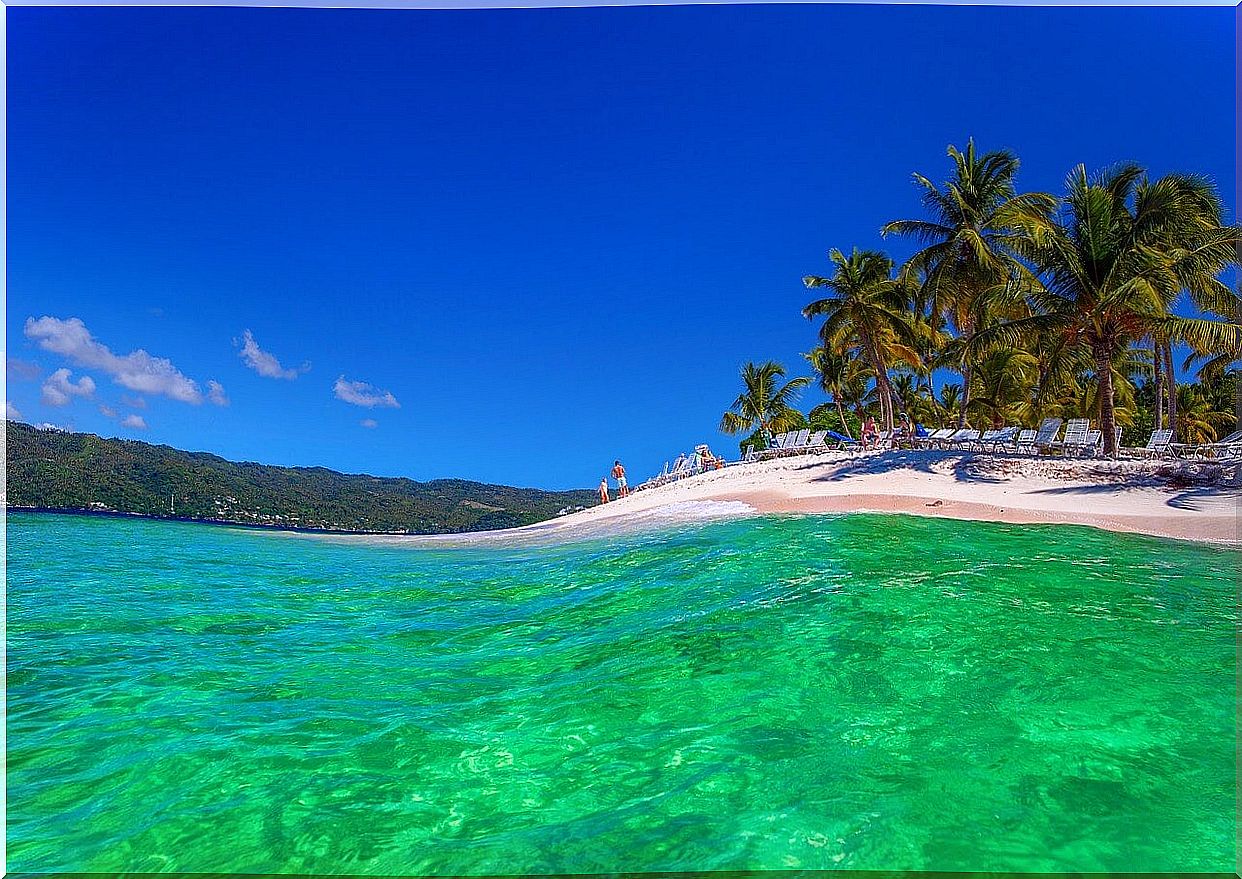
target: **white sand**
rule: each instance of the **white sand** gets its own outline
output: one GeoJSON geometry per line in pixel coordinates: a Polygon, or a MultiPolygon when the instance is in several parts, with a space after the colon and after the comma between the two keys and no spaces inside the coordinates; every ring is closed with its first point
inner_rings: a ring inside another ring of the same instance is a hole
{"type": "Polygon", "coordinates": [[[539,544],[610,535],[657,526],[779,512],[840,513],[864,511],[1001,522],[1079,524],[1115,531],[1224,544],[1242,544],[1242,491],[1235,485],[1235,472],[1212,463],[1044,459],[1025,456],[933,451],[889,451],[858,454],[832,453],[799,456],[725,468],[657,488],[634,492],[628,497],[523,528],[463,534],[424,536],[386,535],[302,535],[307,537],[356,543],[435,546],[539,544]]]}
{"type": "Polygon", "coordinates": [[[898,512],[925,516],[1005,522],[1082,524],[1110,530],[1220,543],[1239,543],[1242,537],[1241,494],[1220,466],[1165,462],[1041,459],[1017,456],[926,451],[893,451],[858,455],[830,454],[794,457],[732,467],[694,477],[513,532],[567,536],[577,532],[607,531],[655,519],[682,521],[757,512],[898,512]]]}

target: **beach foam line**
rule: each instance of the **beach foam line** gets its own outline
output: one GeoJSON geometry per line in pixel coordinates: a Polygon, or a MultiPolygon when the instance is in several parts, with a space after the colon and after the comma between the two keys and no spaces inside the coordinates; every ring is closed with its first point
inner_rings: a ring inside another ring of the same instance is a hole
{"type": "Polygon", "coordinates": [[[721,500],[703,499],[673,502],[644,510],[612,517],[616,520],[653,519],[672,521],[699,521],[745,517],[758,514],[758,510],[750,504],[739,500],[721,500]]]}

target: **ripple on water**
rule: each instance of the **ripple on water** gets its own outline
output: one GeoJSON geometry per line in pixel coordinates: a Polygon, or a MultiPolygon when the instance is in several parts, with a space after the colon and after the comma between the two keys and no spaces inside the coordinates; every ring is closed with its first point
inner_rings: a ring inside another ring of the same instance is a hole
{"type": "Polygon", "coordinates": [[[1074,528],[1026,527],[886,516],[749,517],[548,546],[429,548],[348,545],[181,524],[16,514],[9,519],[8,851],[11,870],[484,874],[746,869],[1221,871],[1233,863],[1234,552],[1074,528]]]}

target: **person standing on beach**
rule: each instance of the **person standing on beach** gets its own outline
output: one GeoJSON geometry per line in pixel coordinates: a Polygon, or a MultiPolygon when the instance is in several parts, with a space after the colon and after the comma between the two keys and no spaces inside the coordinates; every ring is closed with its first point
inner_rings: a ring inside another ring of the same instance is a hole
{"type": "Polygon", "coordinates": [[[879,433],[873,416],[868,415],[864,423],[862,430],[862,440],[864,448],[868,448],[873,444],[878,446],[879,438],[879,433]]]}
{"type": "Polygon", "coordinates": [[[624,467],[618,459],[614,464],[612,471],[612,477],[616,480],[618,488],[618,497],[621,498],[628,496],[628,486],[624,467]]]}
{"type": "Polygon", "coordinates": [[[607,476],[601,479],[599,490],[601,499],[601,503],[609,503],[609,493],[607,481],[607,476]]]}

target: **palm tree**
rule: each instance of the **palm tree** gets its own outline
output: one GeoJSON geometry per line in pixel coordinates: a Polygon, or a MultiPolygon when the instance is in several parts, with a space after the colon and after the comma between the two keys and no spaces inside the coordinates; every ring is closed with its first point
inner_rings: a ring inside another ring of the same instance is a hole
{"type": "Polygon", "coordinates": [[[972,389],[970,343],[975,333],[998,316],[1014,316],[1021,299],[1014,294],[1034,282],[1025,266],[1015,257],[1015,245],[1028,221],[1047,217],[1057,204],[1053,196],[1040,193],[1017,194],[1014,182],[1020,161],[1009,151],[1001,150],[978,154],[971,138],[964,153],[951,144],[946,151],[954,164],[954,175],[941,187],[916,172],[914,180],[923,190],[923,204],[930,220],[896,220],[883,226],[882,235],[896,234],[916,239],[925,246],[906,263],[912,270],[922,272],[932,312],[946,315],[958,333],[961,344],[954,349],[956,366],[963,376],[963,404],[960,409],[958,427],[965,427],[972,389]]]}
{"type": "Polygon", "coordinates": [[[999,428],[1010,422],[1021,420],[1021,412],[1038,377],[1038,361],[1032,354],[1020,348],[997,348],[984,355],[971,373],[976,385],[968,405],[986,417],[992,427],[999,428]]]}
{"type": "Polygon", "coordinates": [[[1215,442],[1219,436],[1217,428],[1234,422],[1234,414],[1214,410],[1210,402],[1191,386],[1179,387],[1179,404],[1177,408],[1178,434],[1186,443],[1208,443],[1215,442]]]}
{"type": "Polygon", "coordinates": [[[892,387],[888,375],[889,362],[900,360],[914,366],[919,363],[914,329],[910,317],[911,288],[905,279],[893,277],[894,262],[885,254],[875,251],[861,251],[856,248],[848,258],[836,248],[828,255],[835,269],[831,277],[807,276],[802,280],[809,289],[825,288],[830,292],[826,298],[813,301],[802,310],[808,320],[821,315],[826,319],[820,329],[820,337],[825,349],[840,353],[855,351],[865,360],[875,378],[885,430],[891,430],[894,422],[892,387]]]}
{"type": "Polygon", "coordinates": [[[1189,291],[1196,300],[1220,296],[1218,274],[1233,261],[1239,231],[1222,226],[1198,178],[1172,174],[1150,183],[1137,165],[1124,165],[1090,178],[1081,165],[1071,172],[1059,216],[1026,222],[1028,235],[1015,238],[1014,248],[1034,266],[1042,283],[1027,292],[1033,315],[1003,323],[977,333],[970,346],[975,355],[996,344],[1016,345],[1035,334],[1058,349],[1085,349],[1090,355],[1099,389],[1100,422],[1107,456],[1116,454],[1113,365],[1120,354],[1139,338],[1160,337],[1187,342],[1195,352],[1208,352],[1240,345],[1242,326],[1205,318],[1185,318],[1170,313],[1169,308],[1182,289],[1189,291]]]}
{"type": "Polygon", "coordinates": [[[961,385],[957,383],[946,383],[941,389],[939,404],[946,417],[953,417],[959,410],[961,405],[962,391],[961,385]]]}
{"type": "Polygon", "coordinates": [[[819,388],[829,396],[830,403],[834,405],[845,437],[852,438],[844,411],[845,405],[851,405],[857,412],[864,404],[867,394],[866,380],[862,373],[863,367],[857,358],[830,350],[822,345],[803,355],[819,373],[819,388]]]}
{"type": "Polygon", "coordinates": [[[797,425],[802,415],[791,406],[801,389],[811,381],[807,377],[798,377],[782,383],[787,370],[772,360],[762,364],[746,363],[740,372],[745,389],[722,417],[719,428],[723,433],[734,434],[758,429],[766,434],[783,432],[797,425]]]}

